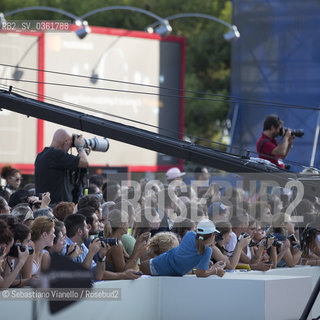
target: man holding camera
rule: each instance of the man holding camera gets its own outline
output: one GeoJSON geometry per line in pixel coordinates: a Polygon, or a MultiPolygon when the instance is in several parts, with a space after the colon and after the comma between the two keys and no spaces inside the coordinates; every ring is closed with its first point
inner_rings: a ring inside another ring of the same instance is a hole
{"type": "Polygon", "coordinates": [[[35,163],[35,178],[36,194],[46,192],[50,192],[51,198],[51,203],[55,204],[61,201],[73,202],[71,186],[71,172],[75,171],[79,168],[87,168],[88,164],[87,153],[88,155],[91,149],[85,149],[85,142],[82,135],[72,135],[63,129],[58,129],[54,134],[50,147],[45,147],[43,151],[38,154],[35,163]],[[78,155],[76,156],[68,154],[69,149],[74,146],[77,149],[78,155]]]}
{"type": "Polygon", "coordinates": [[[290,129],[283,130],[283,123],[278,116],[274,115],[270,115],[265,118],[262,136],[259,139],[256,144],[256,148],[260,158],[268,160],[284,170],[285,167],[281,159],[285,159],[287,156],[292,146],[295,136],[294,134],[293,136],[290,129]],[[276,138],[278,135],[282,136],[282,142],[279,144],[276,138]]]}

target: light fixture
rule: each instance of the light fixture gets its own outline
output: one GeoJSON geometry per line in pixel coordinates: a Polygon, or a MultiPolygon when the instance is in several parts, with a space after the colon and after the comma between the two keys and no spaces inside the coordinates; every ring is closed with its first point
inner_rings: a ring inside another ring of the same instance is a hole
{"type": "Polygon", "coordinates": [[[76,35],[80,38],[78,39],[84,39],[87,35],[87,34],[91,32],[91,30],[89,26],[87,21],[81,21],[81,27],[75,31],[76,35]]]}
{"type": "Polygon", "coordinates": [[[167,20],[164,20],[164,22],[160,24],[160,26],[155,29],[155,33],[159,34],[162,38],[164,38],[169,35],[170,35],[171,31],[172,33],[172,28],[167,20]]]}
{"type": "MultiPolygon", "coordinates": [[[[179,14],[174,15],[164,18],[163,20],[168,22],[168,21],[181,18],[194,17],[209,19],[222,24],[228,27],[230,30],[229,32],[225,33],[224,37],[227,41],[232,42],[236,41],[240,36],[240,33],[235,25],[232,25],[223,20],[210,15],[199,13],[181,13],[179,14]]],[[[155,29],[153,28],[160,24],[162,24],[157,21],[145,28],[146,31],[150,33],[156,32],[159,28],[161,32],[161,26],[155,29]]]]}
{"type": "Polygon", "coordinates": [[[99,74],[94,70],[93,69],[92,74],[90,78],[90,82],[93,84],[96,84],[99,78],[99,74]]]}
{"type": "Polygon", "coordinates": [[[143,9],[130,6],[108,6],[110,7],[105,7],[93,10],[78,18],[82,20],[94,14],[106,11],[117,10],[126,10],[139,12],[152,17],[157,20],[157,24],[155,25],[161,25],[157,28],[156,32],[163,38],[170,34],[172,30],[172,29],[168,21],[169,20],[164,19],[157,15],[149,11],[143,9]]]}
{"type": "Polygon", "coordinates": [[[22,77],[23,75],[23,71],[19,69],[19,68],[18,64],[15,68],[15,69],[13,73],[13,77],[15,81],[19,81],[22,77]]]}
{"type": "Polygon", "coordinates": [[[240,39],[240,34],[236,26],[234,25],[232,25],[231,30],[228,32],[224,34],[224,36],[225,40],[231,42],[235,42],[239,37],[240,39]]]}

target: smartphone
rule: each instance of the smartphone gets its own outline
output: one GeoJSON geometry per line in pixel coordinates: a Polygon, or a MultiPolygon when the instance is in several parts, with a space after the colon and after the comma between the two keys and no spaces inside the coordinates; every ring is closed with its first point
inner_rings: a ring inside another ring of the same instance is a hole
{"type": "Polygon", "coordinates": [[[297,243],[297,240],[294,234],[292,234],[288,236],[288,239],[292,245],[292,243],[297,243]]]}
{"type": "Polygon", "coordinates": [[[5,245],[4,247],[0,247],[0,257],[4,255],[5,255],[7,247],[5,245]]]}
{"type": "Polygon", "coordinates": [[[146,242],[148,243],[151,237],[151,231],[149,234],[146,242]]]}

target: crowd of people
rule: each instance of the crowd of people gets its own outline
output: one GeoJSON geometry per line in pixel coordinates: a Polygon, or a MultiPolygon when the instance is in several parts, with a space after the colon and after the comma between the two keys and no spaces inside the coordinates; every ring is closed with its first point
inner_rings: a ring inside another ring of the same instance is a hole
{"type": "Polygon", "coordinates": [[[21,172],[9,166],[3,167],[1,175],[7,184],[1,189],[0,204],[0,288],[29,286],[40,278],[43,271],[50,270],[50,263],[55,255],[61,255],[91,271],[93,281],[104,280],[137,279],[143,274],[154,276],[181,276],[192,273],[199,277],[218,276],[222,278],[226,271],[239,269],[267,271],[272,268],[283,267],[293,267],[299,264],[320,265],[320,203],[317,197],[305,196],[292,212],[288,210],[295,196],[291,191],[278,187],[266,191],[258,190],[254,193],[235,187],[224,188],[206,168],[196,167],[188,184],[184,183],[185,173],[176,167],[168,170],[164,181],[148,180],[132,181],[125,185],[101,175],[89,175],[89,183],[77,201],[71,200],[72,194],[69,187],[57,189],[57,183],[65,187],[68,177],[66,168],[72,170],[86,167],[88,163],[82,135],[74,139],[62,129],[54,135],[53,144],[35,162],[46,161],[37,170],[35,184],[23,185],[21,172]],[[65,154],[73,146],[77,148],[80,155],[76,156],[65,154]],[[62,173],[49,162],[53,159],[59,163],[59,167],[63,167],[62,173]],[[48,180],[44,181],[49,170],[48,180]],[[39,174],[42,169],[45,173],[39,174]]]}

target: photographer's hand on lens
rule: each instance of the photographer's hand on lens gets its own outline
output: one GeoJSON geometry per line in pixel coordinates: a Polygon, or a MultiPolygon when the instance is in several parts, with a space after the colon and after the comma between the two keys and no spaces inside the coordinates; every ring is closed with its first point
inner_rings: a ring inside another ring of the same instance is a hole
{"type": "Polygon", "coordinates": [[[241,238],[238,242],[238,244],[242,249],[248,246],[251,240],[251,237],[249,236],[247,237],[241,237],[241,238]]]}
{"type": "Polygon", "coordinates": [[[29,256],[29,251],[30,250],[26,249],[23,251],[21,251],[19,246],[17,247],[18,255],[18,263],[21,263],[23,266],[25,262],[29,256]]]}
{"type": "Polygon", "coordinates": [[[101,259],[106,256],[108,251],[111,247],[110,245],[103,242],[101,243],[102,245],[99,251],[99,256],[101,259]]]}
{"type": "Polygon", "coordinates": [[[102,247],[101,242],[99,238],[95,238],[90,244],[88,250],[89,248],[89,252],[90,252],[94,255],[99,251],[101,247],[102,247]]]}
{"type": "Polygon", "coordinates": [[[74,145],[77,149],[80,148],[84,148],[85,144],[84,138],[82,134],[80,135],[75,135],[74,138],[74,145]]]}
{"type": "Polygon", "coordinates": [[[285,132],[284,134],[284,138],[285,136],[289,141],[289,139],[291,136],[291,131],[289,127],[285,132]]]}
{"type": "Polygon", "coordinates": [[[291,146],[293,143],[295,139],[295,135],[291,135],[288,140],[289,145],[291,146]]]}
{"type": "Polygon", "coordinates": [[[85,147],[85,151],[87,155],[87,156],[91,153],[92,149],[92,147],[87,147],[86,149],[85,147]]]}

